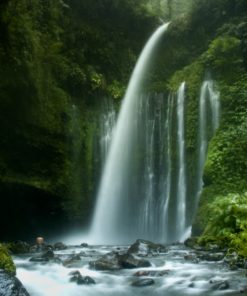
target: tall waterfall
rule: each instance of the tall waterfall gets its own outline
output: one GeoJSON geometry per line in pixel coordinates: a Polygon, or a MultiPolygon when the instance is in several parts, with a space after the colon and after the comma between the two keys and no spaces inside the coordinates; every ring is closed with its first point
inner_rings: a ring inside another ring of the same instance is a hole
{"type": "MultiPolygon", "coordinates": [[[[161,37],[168,27],[168,24],[164,24],[157,29],[148,41],[139,58],[130,80],[122,105],[113,137],[110,149],[104,169],[98,194],[96,207],[92,226],[90,236],[98,242],[111,242],[130,241],[132,238],[130,234],[130,229],[132,229],[132,237],[140,235],[137,223],[133,219],[136,214],[133,208],[134,204],[131,199],[133,192],[130,185],[135,183],[135,163],[136,157],[133,153],[133,148],[135,145],[138,135],[135,125],[137,125],[136,115],[138,110],[138,98],[142,89],[146,74],[149,70],[151,65],[151,56],[156,48],[161,37]]],[[[136,196],[141,193],[135,192],[136,196]]]]}
{"type": "Polygon", "coordinates": [[[99,189],[97,202],[89,239],[93,243],[128,243],[138,238],[162,242],[184,241],[190,228],[191,220],[195,213],[203,183],[202,179],[208,143],[219,124],[219,111],[220,107],[219,94],[213,81],[209,80],[204,81],[201,87],[198,106],[198,123],[195,127],[198,131],[198,146],[193,149],[199,153],[193,168],[197,171],[196,176],[190,171],[188,162],[189,156],[186,144],[186,117],[187,103],[185,82],[181,83],[177,93],[171,93],[168,97],[163,94],[142,94],[145,73],[150,69],[150,56],[168,25],[167,24],[160,27],[149,40],[142,53],[133,72],[120,112],[116,126],[114,108],[108,108],[106,113],[102,116],[101,127],[100,149],[103,161],[107,155],[99,189]]]}
{"type": "Polygon", "coordinates": [[[185,136],[184,132],[185,126],[185,119],[184,121],[185,113],[184,109],[185,103],[185,82],[183,82],[179,88],[177,96],[177,119],[178,123],[177,132],[178,157],[178,171],[177,194],[177,211],[176,236],[179,241],[184,234],[186,223],[186,187],[185,154],[185,136]]]}

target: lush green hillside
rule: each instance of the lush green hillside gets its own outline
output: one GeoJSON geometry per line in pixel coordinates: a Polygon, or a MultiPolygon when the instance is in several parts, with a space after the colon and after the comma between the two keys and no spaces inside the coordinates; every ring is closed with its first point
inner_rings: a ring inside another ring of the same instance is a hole
{"type": "MultiPolygon", "coordinates": [[[[204,173],[204,187],[200,198],[200,202],[193,228],[194,234],[203,234],[201,242],[213,241],[233,247],[242,254],[246,255],[246,222],[247,162],[247,112],[247,77],[246,73],[247,57],[247,45],[246,41],[247,35],[247,20],[245,16],[247,9],[245,1],[202,1],[195,6],[194,11],[187,21],[186,27],[197,24],[196,29],[188,35],[190,44],[186,45],[182,55],[187,58],[186,50],[203,39],[204,48],[200,46],[201,52],[195,51],[188,55],[193,63],[188,63],[184,68],[174,74],[169,84],[172,89],[176,89],[181,82],[185,80],[188,86],[187,92],[189,104],[187,118],[187,141],[188,165],[193,169],[197,154],[196,147],[196,141],[197,137],[195,124],[198,120],[198,110],[195,105],[199,95],[199,91],[202,80],[210,73],[211,77],[217,82],[221,103],[221,119],[220,126],[210,143],[204,173]],[[198,30],[202,32],[196,41],[189,38],[198,30]],[[209,17],[211,21],[205,22],[209,17]]],[[[177,49],[181,51],[182,46],[177,49]]],[[[193,172],[191,180],[193,183],[193,172]]]]}

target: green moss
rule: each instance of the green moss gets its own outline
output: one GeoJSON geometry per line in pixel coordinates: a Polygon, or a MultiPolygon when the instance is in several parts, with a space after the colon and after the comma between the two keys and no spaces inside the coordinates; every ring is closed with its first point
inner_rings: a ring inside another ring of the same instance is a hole
{"type": "Polygon", "coordinates": [[[12,259],[9,253],[7,248],[4,245],[0,244],[0,269],[3,269],[8,272],[12,274],[15,274],[16,272],[16,268],[12,259]]]}

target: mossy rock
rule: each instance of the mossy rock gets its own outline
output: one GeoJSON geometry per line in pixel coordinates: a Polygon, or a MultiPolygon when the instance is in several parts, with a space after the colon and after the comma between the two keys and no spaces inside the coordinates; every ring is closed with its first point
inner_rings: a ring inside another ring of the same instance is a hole
{"type": "Polygon", "coordinates": [[[2,269],[12,274],[15,274],[16,272],[16,268],[12,259],[9,253],[7,248],[4,245],[0,244],[0,269],[2,269]]]}

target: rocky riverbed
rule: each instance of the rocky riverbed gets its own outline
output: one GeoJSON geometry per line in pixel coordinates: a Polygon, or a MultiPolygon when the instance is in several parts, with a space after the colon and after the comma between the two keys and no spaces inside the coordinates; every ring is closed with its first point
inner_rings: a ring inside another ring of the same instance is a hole
{"type": "Polygon", "coordinates": [[[23,284],[31,296],[82,296],[111,295],[128,296],[145,295],[149,296],[164,295],[168,296],[197,295],[203,296],[230,295],[247,295],[247,273],[245,262],[238,266],[229,265],[229,257],[222,251],[218,250],[210,251],[193,249],[180,244],[168,246],[164,246],[140,240],[131,246],[89,246],[85,244],[78,246],[67,246],[61,243],[50,246],[45,245],[42,249],[28,248],[24,253],[14,255],[13,258],[17,268],[17,277],[23,284]]]}

